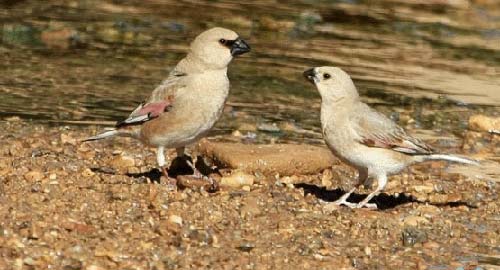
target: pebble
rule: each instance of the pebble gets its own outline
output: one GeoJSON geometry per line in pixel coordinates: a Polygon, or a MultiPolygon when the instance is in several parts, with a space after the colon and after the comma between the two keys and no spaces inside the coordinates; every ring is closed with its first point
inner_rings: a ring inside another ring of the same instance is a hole
{"type": "Polygon", "coordinates": [[[476,131],[484,131],[488,132],[499,133],[500,135],[500,117],[493,117],[482,115],[474,115],[469,118],[469,129],[476,131]]]}
{"type": "Polygon", "coordinates": [[[420,229],[413,227],[406,227],[403,231],[402,233],[403,243],[404,246],[412,246],[418,243],[423,243],[423,242],[427,241],[427,233],[424,231],[420,229]]]}
{"type": "Polygon", "coordinates": [[[35,170],[29,172],[24,175],[24,178],[29,181],[38,181],[42,179],[43,179],[44,176],[42,172],[35,170]]]}
{"type": "Polygon", "coordinates": [[[403,219],[403,225],[408,226],[417,227],[418,225],[428,223],[429,221],[427,218],[419,216],[409,216],[403,219]]]}
{"type": "Polygon", "coordinates": [[[277,133],[281,132],[281,130],[277,125],[276,123],[262,123],[257,126],[257,130],[267,132],[273,133],[277,133]]]}
{"type": "Polygon", "coordinates": [[[367,246],[364,248],[364,251],[367,256],[371,256],[372,254],[371,248],[367,246]]]}
{"type": "Polygon", "coordinates": [[[220,186],[223,187],[232,187],[234,188],[246,186],[252,186],[255,181],[255,177],[256,176],[239,171],[232,173],[231,175],[222,177],[220,181],[220,186]]]}
{"type": "Polygon", "coordinates": [[[327,169],[323,171],[321,181],[322,186],[329,188],[333,185],[332,181],[333,177],[333,173],[331,169],[327,169]]]}
{"type": "Polygon", "coordinates": [[[183,225],[183,220],[180,216],[176,215],[171,215],[168,217],[168,221],[172,224],[175,224],[181,226],[183,225]]]}
{"type": "Polygon", "coordinates": [[[434,192],[434,187],[430,184],[428,185],[419,185],[413,186],[413,188],[416,192],[420,193],[424,193],[426,194],[434,192]]]}
{"type": "Polygon", "coordinates": [[[113,168],[123,171],[127,172],[128,167],[132,167],[135,166],[135,161],[133,157],[125,155],[117,155],[110,163],[113,168]]]}

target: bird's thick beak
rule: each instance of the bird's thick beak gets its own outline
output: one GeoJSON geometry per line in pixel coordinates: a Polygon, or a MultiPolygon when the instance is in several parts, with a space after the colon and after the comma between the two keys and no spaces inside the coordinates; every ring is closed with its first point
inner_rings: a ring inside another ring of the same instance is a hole
{"type": "Polygon", "coordinates": [[[303,72],[303,76],[309,81],[314,84],[315,84],[316,80],[316,71],[315,73],[314,68],[309,68],[311,69],[308,69],[303,72]]]}
{"type": "Polygon", "coordinates": [[[230,51],[232,56],[237,56],[246,53],[250,51],[250,46],[242,39],[238,38],[231,43],[230,51]]]}

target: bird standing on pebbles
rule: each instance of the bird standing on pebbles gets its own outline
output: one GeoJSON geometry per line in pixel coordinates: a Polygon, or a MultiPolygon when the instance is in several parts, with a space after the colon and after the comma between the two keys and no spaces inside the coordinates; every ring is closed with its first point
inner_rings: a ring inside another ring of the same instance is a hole
{"type": "Polygon", "coordinates": [[[397,173],[411,164],[428,160],[443,160],[468,164],[477,164],[476,161],[456,156],[436,153],[430,146],[419,140],[410,136],[399,126],[382,114],[372,109],[362,102],[355,86],[349,75],[338,67],[317,67],[306,70],[303,74],[307,80],[316,85],[322,99],[321,108],[321,116],[322,132],[327,145],[339,159],[357,169],[359,174],[358,185],[364,184],[371,177],[377,180],[378,184],[377,188],[358,204],[351,203],[346,200],[356,188],[352,189],[333,203],[337,205],[345,205],[352,208],[360,208],[365,207],[376,208],[376,204],[367,203],[385,188],[388,175],[397,173]]]}
{"type": "MultiPolygon", "coordinates": [[[[118,122],[114,128],[98,135],[86,139],[85,141],[98,140],[114,136],[132,137],[138,139],[147,145],[157,147],[157,161],[164,175],[168,178],[164,148],[176,148],[178,156],[184,157],[185,146],[194,142],[205,136],[214,125],[221,115],[229,92],[230,84],[227,75],[227,68],[233,57],[243,54],[250,51],[250,46],[233,31],[222,28],[212,28],[198,35],[191,44],[187,56],[181,60],[168,76],[152,93],[148,100],[138,106],[125,120],[118,122]]],[[[192,163],[188,161],[194,172],[193,176],[200,177],[202,176],[192,163]]]]}

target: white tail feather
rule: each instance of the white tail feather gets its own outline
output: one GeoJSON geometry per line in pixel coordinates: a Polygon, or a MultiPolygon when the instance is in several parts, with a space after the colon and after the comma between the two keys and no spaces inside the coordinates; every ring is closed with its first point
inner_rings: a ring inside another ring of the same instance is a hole
{"type": "Polygon", "coordinates": [[[114,129],[112,130],[106,131],[102,133],[95,136],[90,137],[84,140],[83,141],[83,142],[90,141],[98,140],[113,136],[118,134],[118,131],[114,129]]]}
{"type": "Polygon", "coordinates": [[[444,160],[454,162],[467,164],[474,165],[479,165],[479,162],[475,160],[461,157],[456,156],[452,155],[440,154],[432,154],[434,155],[423,156],[425,160],[444,160]]]}

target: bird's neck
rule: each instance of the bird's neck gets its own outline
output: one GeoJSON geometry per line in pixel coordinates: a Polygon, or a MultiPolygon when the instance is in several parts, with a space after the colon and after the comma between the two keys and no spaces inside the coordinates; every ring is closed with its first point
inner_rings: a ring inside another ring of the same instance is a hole
{"type": "Polygon", "coordinates": [[[343,96],[335,99],[323,99],[321,106],[321,121],[323,125],[323,129],[325,124],[332,124],[336,125],[345,120],[349,118],[349,116],[356,107],[356,105],[359,101],[359,97],[355,97],[351,96],[347,97],[343,96]]]}
{"type": "Polygon", "coordinates": [[[221,67],[216,66],[208,64],[206,62],[191,54],[188,54],[187,56],[180,61],[176,67],[176,71],[182,72],[188,74],[200,73],[211,72],[221,72],[225,74],[227,73],[227,66],[221,67]]]}

